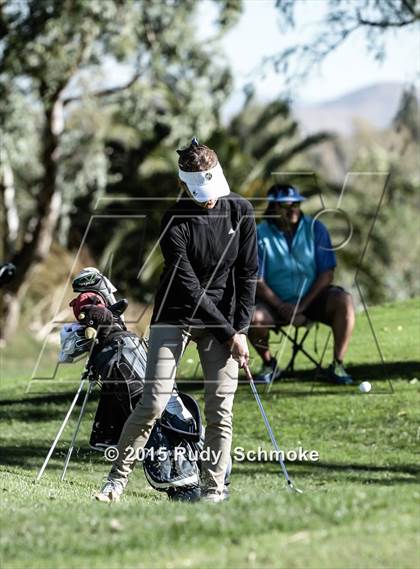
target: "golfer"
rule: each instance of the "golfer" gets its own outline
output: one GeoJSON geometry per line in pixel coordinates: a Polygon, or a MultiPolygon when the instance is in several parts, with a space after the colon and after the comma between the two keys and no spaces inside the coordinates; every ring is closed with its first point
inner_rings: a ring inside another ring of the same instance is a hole
{"type": "Polygon", "coordinates": [[[124,426],[118,445],[118,454],[105,484],[96,497],[99,501],[117,501],[121,497],[139,453],[146,443],[154,423],[164,410],[172,393],[177,367],[189,341],[196,342],[204,375],[206,429],[203,454],[210,457],[202,462],[201,496],[205,501],[218,502],[227,498],[224,480],[230,457],[232,434],[232,407],[238,380],[238,371],[248,360],[249,355],[246,336],[253,312],[258,264],[255,220],[252,206],[247,200],[231,192],[215,152],[193,139],[189,147],[178,151],[179,176],[182,196],[164,215],[161,226],[160,245],[164,260],[164,266],[156,296],[149,337],[149,347],[143,396],[124,426]]]}

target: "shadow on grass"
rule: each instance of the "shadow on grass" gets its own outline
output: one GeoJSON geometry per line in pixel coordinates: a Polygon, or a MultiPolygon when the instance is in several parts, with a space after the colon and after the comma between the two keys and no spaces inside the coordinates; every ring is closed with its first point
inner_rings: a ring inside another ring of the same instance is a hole
{"type": "MultiPolygon", "coordinates": [[[[343,395],[358,394],[357,385],[360,380],[368,380],[385,382],[395,379],[409,379],[420,374],[420,361],[407,361],[405,362],[388,362],[384,367],[381,363],[369,364],[362,364],[347,368],[355,380],[355,384],[348,386],[333,385],[326,381],[315,382],[315,370],[304,370],[296,372],[292,379],[287,378],[274,383],[271,393],[266,393],[266,386],[259,386],[260,393],[267,396],[280,394],[281,396],[300,397],[328,395],[343,395]],[[302,389],[296,388],[296,383],[302,384],[302,389]]],[[[76,392],[77,386],[72,390],[55,394],[35,395],[24,395],[23,397],[0,400],[3,417],[12,420],[21,419],[27,422],[53,420],[63,417],[76,392]]],[[[178,386],[181,391],[188,392],[202,391],[204,386],[203,380],[192,379],[179,381],[178,386]]],[[[89,398],[90,402],[97,401],[99,394],[96,390],[89,398]]],[[[247,382],[241,374],[240,385],[247,389],[247,382]]],[[[81,404],[82,396],[81,394],[77,407],[81,404]]],[[[375,388],[374,393],[379,391],[375,388]]],[[[241,395],[242,388],[238,394],[241,395]]]]}
{"type": "MultiPolygon", "coordinates": [[[[300,397],[327,395],[339,395],[360,394],[357,387],[360,382],[367,380],[377,383],[382,382],[371,394],[389,394],[393,392],[390,383],[394,379],[404,379],[409,380],[416,376],[420,375],[420,361],[409,361],[401,362],[375,363],[368,363],[346,367],[355,382],[350,386],[345,386],[333,384],[327,379],[325,369],[319,373],[314,369],[296,371],[293,375],[274,382],[271,393],[279,393],[283,396],[300,397]],[[296,382],[303,387],[296,388],[296,382]]],[[[203,388],[203,381],[198,381],[194,379],[178,381],[178,387],[184,392],[192,392],[203,388]]],[[[265,385],[258,386],[260,394],[270,396],[265,385]]],[[[248,384],[241,371],[239,382],[239,386],[247,386],[248,384]]]]}
{"type": "MultiPolygon", "coordinates": [[[[341,481],[390,486],[397,484],[419,484],[420,467],[412,464],[392,465],[383,466],[352,463],[312,463],[295,461],[291,463],[287,462],[289,473],[298,486],[311,478],[311,486],[315,477],[318,486],[326,485],[330,482],[341,481]]],[[[1,462],[3,466],[18,467],[26,469],[35,478],[49,450],[49,444],[35,445],[6,446],[2,448],[1,462]]],[[[99,453],[82,448],[76,448],[72,457],[69,469],[69,474],[76,475],[84,470],[85,466],[92,463],[98,467],[98,473],[102,467],[106,467],[110,465],[99,453]]],[[[251,477],[258,473],[269,474],[284,481],[279,464],[273,461],[264,461],[257,463],[243,463],[234,465],[233,476],[233,483],[235,475],[251,477]]],[[[47,472],[61,472],[69,443],[63,442],[58,450],[56,450],[47,468],[47,472]]]]}
{"type": "MultiPolygon", "coordinates": [[[[392,485],[397,483],[418,484],[420,475],[420,466],[411,464],[405,465],[389,465],[383,466],[352,463],[329,463],[325,462],[311,463],[300,461],[296,461],[289,463],[286,461],[289,473],[294,481],[299,482],[295,478],[304,480],[307,477],[312,477],[316,476],[320,485],[326,484],[330,481],[335,480],[339,477],[346,481],[361,482],[367,484],[392,485]]],[[[267,461],[256,464],[245,464],[238,469],[237,473],[243,475],[255,475],[257,470],[266,473],[283,477],[279,464],[273,461],[267,461]]]]}
{"type": "Polygon", "coordinates": [[[363,381],[372,381],[374,385],[371,395],[380,394],[388,395],[394,392],[392,384],[392,380],[409,380],[420,374],[420,361],[411,360],[406,362],[370,363],[366,363],[346,366],[346,369],[353,378],[353,385],[347,386],[333,384],[327,377],[326,370],[303,370],[295,372],[292,378],[284,378],[274,384],[278,391],[283,396],[296,396],[298,397],[316,395],[360,395],[358,384],[363,381]],[[290,383],[307,385],[308,390],[296,390],[290,383]]]}
{"type": "MultiPolygon", "coordinates": [[[[10,405],[37,405],[54,403],[55,404],[61,404],[70,403],[75,395],[77,390],[78,385],[74,390],[63,392],[56,394],[54,393],[42,395],[25,395],[20,398],[6,399],[0,400],[0,407],[6,407],[10,405]]],[[[94,395],[92,393],[92,398],[94,395]]]]}
{"type": "MultiPolygon", "coordinates": [[[[24,397],[19,399],[0,400],[0,406],[3,420],[20,420],[26,423],[35,422],[58,421],[63,420],[68,409],[76,393],[76,389],[73,391],[57,394],[52,394],[40,396],[36,396],[24,397]]],[[[99,392],[93,392],[89,398],[89,406],[87,412],[88,414],[92,403],[96,406],[99,396],[99,392]]],[[[78,415],[83,399],[84,391],[79,397],[78,401],[73,411],[72,418],[78,415]]]]}
{"type": "MultiPolygon", "coordinates": [[[[364,363],[356,365],[349,365],[345,367],[356,383],[360,381],[368,380],[377,381],[386,381],[394,379],[410,379],[420,373],[420,362],[413,360],[401,362],[388,362],[384,364],[380,362],[372,363],[364,363]]],[[[298,370],[290,377],[283,378],[287,381],[289,379],[298,380],[302,382],[313,382],[316,378],[316,369],[298,370]]],[[[326,370],[321,370],[319,381],[320,384],[324,384],[331,385],[331,383],[327,378],[326,370]]]]}
{"type": "MultiPolygon", "coordinates": [[[[381,362],[373,363],[366,363],[346,366],[347,370],[353,378],[356,384],[360,381],[388,381],[394,379],[410,379],[420,374],[420,361],[412,360],[402,362],[388,362],[383,365],[381,362]]],[[[308,383],[314,384],[315,379],[320,386],[343,387],[332,384],[327,377],[326,370],[321,370],[317,378],[317,371],[314,369],[297,370],[290,375],[284,377],[280,380],[275,382],[274,385],[286,385],[291,382],[308,383]]],[[[193,379],[183,379],[178,382],[178,386],[184,391],[191,391],[203,387],[203,381],[197,381],[193,379]]],[[[239,379],[240,383],[246,384],[246,381],[241,371],[239,379]]]]}
{"type": "MultiPolygon", "coordinates": [[[[50,448],[52,441],[48,440],[39,445],[30,445],[26,444],[17,446],[13,445],[5,446],[3,444],[0,455],[0,463],[4,466],[12,466],[26,468],[33,470],[35,476],[35,471],[39,470],[50,448]]],[[[81,442],[84,448],[75,447],[70,464],[73,469],[78,466],[93,462],[104,465],[111,464],[104,459],[102,454],[87,448],[87,442],[82,438],[81,442]]],[[[69,441],[60,441],[58,448],[56,448],[48,465],[46,470],[62,470],[64,461],[69,447],[69,441]]]]}

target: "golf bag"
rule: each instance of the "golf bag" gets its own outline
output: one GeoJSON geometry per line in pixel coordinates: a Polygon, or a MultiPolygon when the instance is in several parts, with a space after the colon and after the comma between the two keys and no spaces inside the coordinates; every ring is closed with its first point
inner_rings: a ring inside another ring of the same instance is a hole
{"type": "Polygon", "coordinates": [[[93,425],[89,446],[102,451],[104,447],[117,445],[123,425],[139,400],[143,391],[147,353],[147,343],[131,333],[116,326],[104,339],[100,339],[94,346],[88,362],[88,374],[90,379],[101,385],[101,394],[93,425]]]}
{"type": "Polygon", "coordinates": [[[172,500],[194,501],[200,497],[200,461],[197,454],[203,448],[204,438],[204,429],[202,425],[200,410],[196,401],[188,395],[180,392],[172,396],[160,419],[156,421],[145,448],[145,457],[143,461],[143,467],[146,478],[152,487],[159,491],[165,491],[172,500]]]}
{"type": "Polygon", "coordinates": [[[90,438],[90,446],[98,451],[117,444],[124,423],[140,398],[143,388],[147,355],[147,344],[133,333],[127,331],[122,314],[129,304],[124,299],[117,302],[114,294],[117,290],[110,280],[93,267],[84,268],[74,279],[72,285],[74,291],[80,294],[69,303],[78,322],[65,325],[61,332],[61,349],[58,361],[71,362],[81,355],[90,352],[87,368],[87,376],[102,388],[90,438]]]}
{"type": "MultiPolygon", "coordinates": [[[[62,348],[59,361],[71,361],[81,354],[90,351],[87,367],[87,377],[102,387],[89,441],[91,448],[98,450],[117,445],[124,423],[140,399],[143,392],[147,354],[147,342],[127,330],[121,314],[127,307],[127,301],[123,300],[116,302],[113,293],[117,291],[113,284],[95,269],[89,268],[82,271],[73,281],[73,289],[80,294],[70,304],[79,323],[64,326],[61,334],[62,348]],[[87,330],[94,328],[95,338],[86,338],[87,330]]],[[[154,425],[146,447],[146,455],[143,466],[146,477],[153,488],[166,492],[171,499],[193,500],[199,497],[200,462],[195,455],[203,445],[204,435],[199,407],[192,397],[179,392],[175,388],[164,412],[154,425]]]]}

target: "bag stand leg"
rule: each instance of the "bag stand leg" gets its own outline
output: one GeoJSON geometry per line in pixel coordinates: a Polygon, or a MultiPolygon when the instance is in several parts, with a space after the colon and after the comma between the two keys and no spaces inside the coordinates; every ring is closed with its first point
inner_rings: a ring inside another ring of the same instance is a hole
{"type": "Polygon", "coordinates": [[[68,411],[52,444],[50,449],[40,470],[35,480],[36,482],[40,480],[51,457],[51,456],[55,449],[57,444],[68,421],[75,406],[84,385],[86,380],[82,378],[82,380],[71,404],[68,411]]]}
{"type": "Polygon", "coordinates": [[[65,478],[66,472],[69,464],[79,430],[89,396],[92,390],[94,384],[89,382],[89,386],[86,392],[82,405],[79,415],[78,421],[76,425],[70,445],[64,464],[63,470],[60,479],[62,482],[65,478]]]}

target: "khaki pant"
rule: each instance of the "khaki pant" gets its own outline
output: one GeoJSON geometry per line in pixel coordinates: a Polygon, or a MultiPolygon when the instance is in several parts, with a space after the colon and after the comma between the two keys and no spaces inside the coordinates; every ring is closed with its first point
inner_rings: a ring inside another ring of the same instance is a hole
{"type": "Polygon", "coordinates": [[[118,445],[119,454],[111,470],[110,477],[126,485],[129,474],[134,469],[136,452],[145,446],[154,423],[164,410],[172,393],[177,366],[190,339],[196,342],[204,375],[206,429],[204,447],[210,451],[209,456],[213,458],[202,464],[202,487],[207,491],[222,493],[224,486],[224,478],[230,455],[232,436],[232,411],[234,396],[238,381],[238,363],[233,359],[227,346],[219,343],[212,334],[203,329],[191,329],[187,331],[172,325],[164,324],[151,325],[143,396],[125,423],[118,445]],[[213,461],[216,456],[220,456],[219,460],[213,461]]]}

